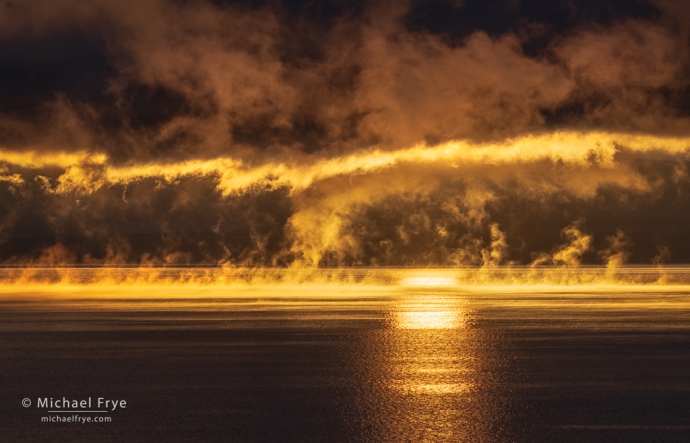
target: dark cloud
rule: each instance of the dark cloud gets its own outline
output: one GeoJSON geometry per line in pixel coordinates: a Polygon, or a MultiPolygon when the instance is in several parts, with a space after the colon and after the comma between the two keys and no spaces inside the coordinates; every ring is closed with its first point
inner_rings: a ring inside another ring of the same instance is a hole
{"type": "Polygon", "coordinates": [[[642,2],[439,2],[169,2],[161,0],[83,3],[66,1],[23,3],[0,17],[4,25],[0,47],[3,87],[0,99],[0,141],[6,146],[58,149],[92,149],[106,152],[114,159],[125,160],[243,155],[257,149],[273,153],[286,148],[306,152],[341,152],[376,145],[398,149],[421,141],[437,142],[451,138],[501,138],[556,127],[592,127],[615,130],[684,131],[687,125],[687,65],[686,42],[675,29],[679,21],[668,18],[676,5],[668,2],[652,5],[642,2]],[[65,135],[62,121],[51,114],[71,113],[74,127],[65,135]],[[544,41],[537,53],[531,48],[536,38],[544,41]]]}
{"type": "Polygon", "coordinates": [[[495,37],[508,33],[514,33],[523,36],[522,45],[526,52],[534,54],[545,49],[553,37],[572,32],[578,28],[601,25],[609,25],[630,19],[656,19],[662,15],[662,10],[649,2],[634,0],[595,0],[573,1],[523,0],[464,0],[430,1],[423,0],[413,2],[409,12],[406,16],[406,26],[413,32],[430,32],[442,36],[450,44],[460,44],[470,35],[476,32],[484,32],[495,37]]]}

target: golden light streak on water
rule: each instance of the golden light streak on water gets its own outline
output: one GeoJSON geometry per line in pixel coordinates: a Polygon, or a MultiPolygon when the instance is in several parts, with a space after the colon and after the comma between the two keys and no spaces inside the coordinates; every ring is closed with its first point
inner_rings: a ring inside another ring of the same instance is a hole
{"type": "Polygon", "coordinates": [[[396,314],[396,322],[399,328],[406,329],[447,329],[457,327],[458,321],[458,314],[454,312],[422,311],[404,311],[396,314]]]}
{"type": "MultiPolygon", "coordinates": [[[[460,424],[467,420],[472,420],[472,414],[466,411],[478,403],[484,408],[483,399],[472,393],[477,383],[477,366],[478,360],[476,339],[466,328],[466,317],[469,313],[467,297],[440,292],[429,286],[419,288],[396,299],[390,311],[392,331],[379,349],[381,365],[378,370],[382,379],[387,381],[382,396],[387,396],[387,401],[395,405],[395,422],[383,431],[402,441],[413,436],[414,441],[430,442],[463,441],[471,436],[459,435],[460,424]]],[[[476,439],[481,436],[481,431],[476,431],[472,437],[476,439]]]]}
{"type": "Polygon", "coordinates": [[[406,297],[397,303],[394,318],[395,327],[401,329],[453,329],[463,327],[465,319],[465,300],[444,295],[425,294],[424,293],[406,297]]]}

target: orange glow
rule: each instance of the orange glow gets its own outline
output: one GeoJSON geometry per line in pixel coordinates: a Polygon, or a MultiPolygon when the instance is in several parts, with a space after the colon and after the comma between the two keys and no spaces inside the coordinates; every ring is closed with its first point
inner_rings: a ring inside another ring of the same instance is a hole
{"type": "Polygon", "coordinates": [[[545,291],[565,292],[573,290],[592,292],[612,292],[685,291],[690,283],[690,267],[621,267],[613,270],[609,267],[568,268],[550,267],[481,268],[416,270],[412,269],[356,268],[323,269],[313,268],[184,268],[162,267],[44,268],[0,268],[0,292],[6,293],[43,290],[80,296],[96,289],[118,293],[120,297],[137,296],[121,289],[167,292],[170,297],[176,296],[169,288],[186,287],[186,297],[190,296],[188,290],[199,291],[200,296],[230,288],[239,291],[279,288],[283,291],[299,292],[302,288],[327,289],[329,294],[366,288],[374,293],[393,290],[412,292],[417,290],[452,291],[495,291],[508,290],[516,292],[545,291]]]}
{"type": "Polygon", "coordinates": [[[445,276],[432,275],[424,275],[405,277],[402,281],[402,286],[421,287],[446,287],[455,286],[456,282],[453,277],[445,276]]]}
{"type": "Polygon", "coordinates": [[[396,314],[396,323],[399,328],[406,329],[447,329],[457,327],[459,323],[459,317],[457,313],[450,311],[404,311],[396,314]]]}
{"type": "Polygon", "coordinates": [[[595,132],[585,134],[577,132],[557,132],[549,134],[524,136],[499,143],[472,143],[464,141],[454,141],[436,146],[419,145],[392,151],[373,150],[333,159],[310,159],[309,163],[296,160],[290,162],[270,163],[252,167],[238,159],[224,157],[207,160],[191,160],[174,163],[150,163],[121,166],[111,165],[105,154],[82,151],[71,153],[43,153],[36,151],[17,152],[0,149],[0,162],[30,169],[56,167],[66,170],[59,178],[55,191],[59,193],[89,193],[104,186],[122,184],[147,178],[160,178],[170,182],[185,176],[217,176],[219,190],[225,195],[241,192],[255,185],[266,186],[289,186],[294,193],[309,188],[312,184],[335,176],[365,174],[390,168],[400,164],[425,164],[442,163],[457,167],[465,165],[499,165],[531,163],[545,160],[575,165],[587,166],[593,161],[604,167],[614,167],[616,151],[623,147],[633,153],[661,152],[672,156],[685,155],[690,152],[690,138],[681,138],[595,132]]]}

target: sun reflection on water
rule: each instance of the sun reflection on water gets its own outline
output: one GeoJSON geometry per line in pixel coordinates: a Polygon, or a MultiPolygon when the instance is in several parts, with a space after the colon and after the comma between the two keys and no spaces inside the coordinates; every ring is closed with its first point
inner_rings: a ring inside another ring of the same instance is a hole
{"type": "MultiPolygon", "coordinates": [[[[481,391],[481,366],[485,364],[481,355],[482,346],[478,343],[476,334],[470,326],[473,313],[468,298],[456,292],[439,291],[429,287],[408,293],[397,299],[388,313],[389,327],[383,341],[376,346],[379,364],[380,390],[375,396],[381,402],[375,406],[378,411],[386,410],[387,419],[376,426],[387,441],[449,442],[483,440],[482,418],[478,416],[486,406],[481,391]]],[[[418,282],[436,280],[414,280],[418,282]]]]}
{"type": "Polygon", "coordinates": [[[396,313],[396,323],[398,328],[405,329],[448,329],[460,326],[460,316],[457,312],[430,311],[432,312],[418,311],[404,311],[396,313]]]}
{"type": "Polygon", "coordinates": [[[416,294],[403,299],[399,301],[393,314],[393,318],[394,326],[399,329],[451,329],[463,327],[464,325],[467,308],[467,301],[463,299],[454,296],[450,297],[444,294],[416,294]]]}
{"type": "Polygon", "coordinates": [[[394,376],[391,381],[391,387],[404,394],[459,394],[467,392],[470,386],[466,379],[468,370],[463,364],[464,356],[456,353],[456,340],[461,336],[465,321],[466,303],[461,299],[444,295],[424,294],[417,294],[399,302],[393,316],[394,327],[400,331],[395,340],[397,355],[394,361],[394,376]]]}

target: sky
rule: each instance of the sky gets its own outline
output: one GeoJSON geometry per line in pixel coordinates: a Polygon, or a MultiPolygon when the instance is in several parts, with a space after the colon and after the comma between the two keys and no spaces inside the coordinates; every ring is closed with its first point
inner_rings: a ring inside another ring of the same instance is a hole
{"type": "Polygon", "coordinates": [[[0,265],[207,265],[271,267],[411,266],[422,267],[650,265],[690,263],[690,4],[683,0],[601,0],[563,1],[531,0],[364,1],[10,0],[0,8],[0,265]]]}

